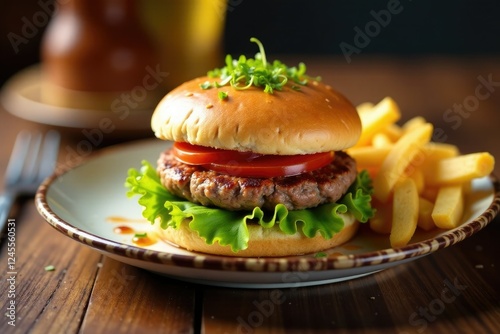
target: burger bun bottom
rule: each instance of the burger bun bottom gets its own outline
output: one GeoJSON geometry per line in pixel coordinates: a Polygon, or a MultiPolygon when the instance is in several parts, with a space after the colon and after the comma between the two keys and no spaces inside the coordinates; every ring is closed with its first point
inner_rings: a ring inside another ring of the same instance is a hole
{"type": "Polygon", "coordinates": [[[157,232],[162,240],[190,251],[199,252],[216,255],[244,257],[278,257],[300,255],[323,251],[340,245],[350,240],[357,232],[359,224],[351,214],[343,214],[344,228],[330,239],[326,239],[319,234],[312,238],[308,238],[300,232],[290,235],[284,234],[277,225],[271,228],[264,228],[256,224],[248,224],[248,228],[250,236],[247,248],[236,253],[231,250],[230,246],[222,246],[217,242],[211,245],[207,244],[197,233],[188,227],[189,221],[183,222],[179,229],[170,228],[162,229],[157,223],[157,232]]]}

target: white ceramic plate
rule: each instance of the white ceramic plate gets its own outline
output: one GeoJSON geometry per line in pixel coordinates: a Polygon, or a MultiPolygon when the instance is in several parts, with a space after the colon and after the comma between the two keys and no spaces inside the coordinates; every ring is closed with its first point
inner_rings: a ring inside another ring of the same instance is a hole
{"type": "Polygon", "coordinates": [[[215,256],[189,252],[154,238],[154,231],[141,215],[142,208],[137,204],[137,198],[127,199],[124,183],[129,167],[139,168],[143,159],[155,162],[158,156],[169,144],[161,141],[147,140],[113,147],[102,151],[95,157],[79,167],[57,174],[46,180],[37,193],[36,200],[38,211],[56,230],[119,261],[167,276],[193,282],[219,286],[253,288],[295,287],[331,283],[356,278],[411,261],[457,243],[484,228],[498,212],[500,207],[500,185],[494,177],[480,179],[474,182],[472,196],[468,199],[463,225],[450,231],[417,232],[409,245],[398,249],[390,249],[388,237],[371,233],[368,228],[362,228],[355,238],[346,244],[327,251],[327,257],[316,257],[312,255],[277,258],[250,258],[215,256]],[[146,232],[153,237],[152,244],[147,246],[139,246],[133,242],[133,234],[120,234],[115,231],[116,227],[129,228],[137,233],[146,232]]]}

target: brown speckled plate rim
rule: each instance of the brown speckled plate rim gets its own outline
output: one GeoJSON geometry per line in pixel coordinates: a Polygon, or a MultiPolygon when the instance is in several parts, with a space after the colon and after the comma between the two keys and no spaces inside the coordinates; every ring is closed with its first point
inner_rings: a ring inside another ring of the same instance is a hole
{"type": "MultiPolygon", "coordinates": [[[[47,193],[52,183],[56,181],[66,173],[83,165],[90,159],[96,159],[115,150],[119,150],[132,143],[124,145],[117,145],[99,151],[90,158],[75,167],[62,168],[44,181],[40,186],[35,197],[35,202],[38,212],[53,228],[67,236],[85,245],[103,252],[137,260],[160,264],[211,270],[265,272],[312,271],[343,269],[374,266],[422,256],[453,245],[473,235],[488,225],[500,211],[500,183],[494,175],[489,176],[493,189],[493,200],[482,214],[468,222],[454,229],[447,231],[436,237],[414,243],[395,249],[391,248],[360,254],[339,255],[332,257],[297,256],[276,258],[255,258],[219,256],[199,253],[194,255],[174,254],[123,244],[88,232],[78,228],[58,216],[50,207],[47,202],[47,193]]],[[[135,141],[133,145],[141,145],[147,141],[135,141]]]]}

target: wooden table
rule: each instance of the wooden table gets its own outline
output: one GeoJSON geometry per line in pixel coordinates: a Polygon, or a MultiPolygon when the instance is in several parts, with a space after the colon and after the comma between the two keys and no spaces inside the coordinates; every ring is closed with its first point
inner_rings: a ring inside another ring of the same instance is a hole
{"type": "MultiPolygon", "coordinates": [[[[10,286],[7,266],[9,254],[4,235],[0,250],[1,278],[0,301],[2,314],[8,313],[9,301],[15,300],[15,327],[9,325],[7,316],[0,320],[1,333],[235,333],[352,333],[498,333],[500,329],[500,263],[498,259],[500,228],[499,218],[495,219],[485,230],[459,244],[418,260],[362,278],[334,284],[299,288],[279,289],[279,299],[270,304],[276,289],[238,289],[203,286],[170,279],[115,261],[57,232],[39,216],[31,199],[26,199],[10,216],[16,221],[15,254],[16,275],[14,296],[8,296],[10,286]],[[55,266],[55,271],[47,271],[43,268],[49,264],[55,266]]],[[[499,158],[500,61],[483,58],[463,59],[435,58],[400,59],[365,58],[361,56],[348,65],[343,59],[308,57],[304,58],[312,75],[321,74],[324,80],[341,90],[356,104],[366,101],[376,102],[386,96],[391,96],[400,104],[404,120],[421,114],[445,131],[448,142],[458,144],[464,152],[489,151],[499,158]],[[455,105],[465,111],[460,118],[446,118],[455,105]]],[[[2,110],[0,114],[1,144],[0,149],[0,171],[4,171],[15,136],[21,129],[45,129],[49,127],[19,119],[2,110]]],[[[78,143],[82,138],[81,130],[63,131],[63,148],[78,143]]],[[[500,176],[498,165],[494,172],[500,176]]]]}

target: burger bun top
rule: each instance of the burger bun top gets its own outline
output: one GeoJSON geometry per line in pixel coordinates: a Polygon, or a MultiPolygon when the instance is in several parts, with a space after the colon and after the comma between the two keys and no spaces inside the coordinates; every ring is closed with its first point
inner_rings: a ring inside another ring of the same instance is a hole
{"type": "Polygon", "coordinates": [[[207,77],[200,77],[182,84],[167,94],[156,107],[151,120],[151,126],[156,136],[161,139],[188,143],[222,149],[244,151],[250,151],[261,154],[292,155],[342,150],[353,146],[358,140],[361,133],[361,121],[355,108],[349,100],[329,86],[312,79],[305,85],[299,85],[289,81],[281,90],[275,90],[272,94],[264,92],[262,88],[253,86],[247,89],[240,90],[228,85],[220,87],[207,89],[201,88],[201,84],[215,79],[207,77]],[[228,95],[222,99],[218,92],[223,92],[228,95]]]}

